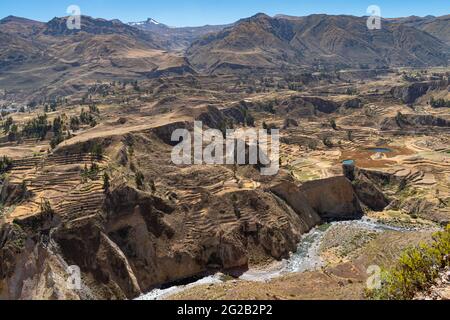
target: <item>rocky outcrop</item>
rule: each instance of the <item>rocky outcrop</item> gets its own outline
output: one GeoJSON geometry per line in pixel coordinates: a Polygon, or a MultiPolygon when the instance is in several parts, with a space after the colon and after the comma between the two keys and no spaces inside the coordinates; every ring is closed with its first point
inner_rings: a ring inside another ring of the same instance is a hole
{"type": "Polygon", "coordinates": [[[389,130],[408,129],[423,129],[427,127],[431,127],[444,128],[450,127],[450,121],[442,118],[431,115],[400,114],[395,117],[385,118],[380,125],[380,129],[385,131],[389,130]]]}
{"type": "Polygon", "coordinates": [[[331,178],[307,182],[300,186],[300,191],[303,193],[309,204],[319,215],[324,221],[333,220],[341,220],[362,218],[363,212],[350,180],[343,176],[331,178]]]}
{"type": "Polygon", "coordinates": [[[5,179],[2,181],[0,181],[0,203],[7,206],[12,205],[20,201],[29,196],[29,193],[26,188],[24,184],[19,185],[10,183],[9,179],[5,179]]]}
{"type": "Polygon", "coordinates": [[[30,236],[19,226],[15,224],[3,225],[0,230],[0,300],[16,300],[20,299],[25,300],[37,299],[42,300],[76,300],[94,298],[88,295],[82,290],[78,291],[69,289],[67,285],[69,280],[68,267],[56,252],[52,252],[48,243],[46,245],[37,237],[30,236]]]}
{"type": "Polygon", "coordinates": [[[428,82],[418,82],[420,83],[415,83],[404,86],[395,87],[391,89],[391,94],[394,98],[399,99],[403,102],[407,104],[413,103],[420,97],[426,94],[430,88],[431,84],[428,82]]]}
{"type": "Polygon", "coordinates": [[[362,100],[359,98],[355,98],[348,100],[343,103],[341,107],[347,109],[357,109],[361,108],[362,104],[362,100]]]}
{"type": "Polygon", "coordinates": [[[319,113],[331,114],[336,111],[339,107],[339,105],[333,101],[320,98],[316,97],[295,96],[283,101],[282,101],[280,105],[275,108],[276,113],[283,115],[287,114],[293,117],[304,117],[313,116],[319,113]]]}
{"type": "Polygon", "coordinates": [[[54,235],[55,239],[59,246],[63,257],[68,264],[78,266],[81,270],[83,274],[88,275],[96,283],[97,297],[99,299],[130,298],[140,294],[140,289],[133,272],[123,252],[105,235],[103,226],[98,222],[90,220],[86,220],[76,223],[72,223],[57,230],[54,235]]]}
{"type": "Polygon", "coordinates": [[[354,219],[362,217],[363,213],[357,197],[349,180],[342,176],[307,182],[300,186],[297,186],[290,182],[283,182],[271,188],[272,192],[286,201],[289,205],[300,217],[300,218],[310,229],[324,221],[354,219]]]}
{"type": "Polygon", "coordinates": [[[411,84],[398,86],[391,89],[391,94],[394,98],[398,99],[407,104],[413,104],[419,98],[426,94],[428,91],[433,90],[442,89],[446,89],[449,83],[447,78],[443,80],[437,81],[430,81],[416,82],[411,84]]]}
{"type": "Polygon", "coordinates": [[[392,176],[379,172],[360,169],[352,165],[344,165],[344,175],[351,181],[358,198],[361,202],[372,210],[377,211],[382,211],[390,204],[390,200],[385,195],[379,186],[385,184],[391,183],[392,176]]]}
{"type": "Polygon", "coordinates": [[[271,192],[272,192],[281,198],[298,214],[302,221],[306,224],[309,229],[311,229],[320,223],[321,219],[317,212],[310,206],[309,201],[306,197],[302,192],[298,186],[291,182],[284,182],[271,188],[271,192]]]}
{"type": "Polygon", "coordinates": [[[176,123],[171,123],[154,128],[152,131],[155,135],[165,143],[171,145],[175,145],[179,143],[179,141],[172,141],[172,134],[175,130],[180,129],[185,129],[190,130],[194,127],[192,123],[184,122],[174,122],[176,123]]]}
{"type": "Polygon", "coordinates": [[[227,128],[232,128],[234,124],[254,126],[254,119],[247,108],[243,105],[239,105],[220,110],[216,106],[210,105],[205,108],[207,109],[196,116],[196,121],[202,121],[204,125],[208,126],[210,128],[216,129],[220,130],[224,132],[227,128]]]}

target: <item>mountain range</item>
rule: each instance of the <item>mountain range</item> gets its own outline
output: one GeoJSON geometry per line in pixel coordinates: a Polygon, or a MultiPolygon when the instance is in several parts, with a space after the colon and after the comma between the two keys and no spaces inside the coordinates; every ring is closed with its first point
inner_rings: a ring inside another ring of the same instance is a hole
{"type": "Polygon", "coordinates": [[[444,65],[448,63],[448,45],[436,37],[426,32],[403,23],[384,20],[381,30],[367,30],[367,18],[348,16],[313,15],[305,17],[270,17],[264,14],[259,14],[250,18],[239,21],[236,25],[225,29],[218,33],[207,36],[193,43],[186,53],[190,61],[196,68],[212,71],[225,65],[248,67],[278,68],[282,66],[292,67],[318,65],[337,65],[344,68],[359,67],[376,67],[421,66],[444,65]]]}
{"type": "Polygon", "coordinates": [[[66,25],[66,18],[55,18],[46,23],[10,16],[0,20],[0,86],[5,90],[19,90],[48,95],[57,95],[76,90],[86,82],[109,79],[130,79],[175,74],[213,73],[222,69],[230,70],[252,68],[283,70],[283,68],[298,69],[328,66],[343,68],[380,68],[405,66],[418,67],[447,65],[449,61],[449,16],[437,17],[413,17],[393,19],[384,19],[381,30],[368,30],[365,17],[318,15],[295,17],[280,15],[273,17],[263,14],[258,14],[229,25],[178,28],[170,27],[151,19],[141,22],[122,23],[118,20],[106,20],[83,16],[81,30],[69,30],[66,25]]]}
{"type": "Polygon", "coordinates": [[[158,34],[161,38],[165,40],[168,48],[176,50],[184,50],[190,46],[194,41],[208,34],[218,32],[224,29],[224,28],[232,26],[232,24],[226,25],[208,25],[197,27],[170,27],[149,17],[146,21],[129,23],[129,25],[145,31],[149,31],[158,34]]]}

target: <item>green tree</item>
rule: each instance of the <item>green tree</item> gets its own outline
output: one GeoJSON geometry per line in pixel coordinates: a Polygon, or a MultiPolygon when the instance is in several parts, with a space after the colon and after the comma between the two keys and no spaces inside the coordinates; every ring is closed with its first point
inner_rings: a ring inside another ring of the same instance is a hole
{"type": "Polygon", "coordinates": [[[109,192],[110,186],[110,178],[107,172],[105,172],[103,176],[103,189],[105,192],[109,192]]]}
{"type": "Polygon", "coordinates": [[[19,135],[18,130],[19,132],[17,125],[15,124],[13,124],[10,129],[8,133],[8,141],[16,141],[18,139],[19,135]]]}
{"type": "Polygon", "coordinates": [[[96,142],[91,148],[91,154],[97,158],[95,159],[101,160],[103,156],[103,149],[102,145],[96,142]]]}
{"type": "Polygon", "coordinates": [[[140,190],[143,190],[144,188],[144,184],[145,178],[143,174],[139,171],[137,172],[136,173],[135,180],[137,188],[140,190]]]}
{"type": "Polygon", "coordinates": [[[335,131],[339,129],[338,128],[335,120],[333,119],[330,120],[330,125],[335,131]]]}
{"type": "Polygon", "coordinates": [[[14,122],[12,117],[8,117],[5,121],[3,125],[4,133],[7,134],[9,133],[10,129],[14,122]]]}
{"type": "Polygon", "coordinates": [[[79,117],[75,116],[72,116],[70,119],[70,129],[73,131],[78,131],[80,127],[80,121],[79,117]]]}
{"type": "Polygon", "coordinates": [[[0,174],[2,174],[10,169],[12,165],[12,160],[6,156],[3,156],[0,160],[0,174]]]}
{"type": "Polygon", "coordinates": [[[63,121],[60,116],[59,116],[54,119],[52,128],[55,135],[61,135],[63,130],[63,125],[64,125],[63,121]]]}

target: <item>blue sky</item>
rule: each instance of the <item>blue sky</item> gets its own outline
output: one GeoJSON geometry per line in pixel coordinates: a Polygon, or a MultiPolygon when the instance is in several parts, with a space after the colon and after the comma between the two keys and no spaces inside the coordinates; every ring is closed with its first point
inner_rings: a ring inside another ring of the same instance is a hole
{"type": "Polygon", "coordinates": [[[43,21],[47,21],[56,16],[64,16],[69,5],[75,4],[81,7],[82,14],[109,19],[117,18],[125,22],[145,20],[148,16],[171,26],[194,26],[208,24],[221,24],[233,22],[241,18],[250,16],[258,12],[262,12],[272,15],[280,13],[301,16],[316,13],[339,14],[348,14],[360,16],[366,15],[366,10],[369,5],[378,5],[382,10],[382,17],[394,17],[414,15],[424,16],[429,15],[444,15],[450,13],[448,0],[373,0],[369,1],[363,0],[69,0],[0,0],[0,18],[10,15],[20,16],[43,21]]]}

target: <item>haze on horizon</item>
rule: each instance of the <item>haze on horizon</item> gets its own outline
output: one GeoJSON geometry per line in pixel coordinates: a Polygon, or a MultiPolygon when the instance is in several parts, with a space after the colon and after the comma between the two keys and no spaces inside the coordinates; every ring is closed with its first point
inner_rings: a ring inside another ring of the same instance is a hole
{"type": "Polygon", "coordinates": [[[303,16],[313,14],[345,14],[359,16],[367,15],[367,8],[371,5],[377,5],[381,8],[383,17],[389,18],[415,15],[420,16],[432,15],[439,16],[448,14],[448,2],[440,0],[413,0],[409,1],[401,0],[397,1],[381,0],[350,0],[343,2],[339,2],[331,0],[319,0],[312,2],[304,0],[281,0],[277,1],[271,0],[230,0],[221,2],[202,0],[181,0],[149,1],[131,0],[127,1],[119,0],[64,0],[60,1],[44,0],[38,2],[33,0],[24,0],[19,2],[4,1],[0,2],[0,18],[12,15],[46,22],[55,17],[65,16],[67,7],[74,4],[80,6],[83,15],[89,15],[97,18],[114,19],[119,19],[124,22],[141,21],[151,18],[167,25],[181,27],[232,23],[242,18],[251,16],[259,12],[263,12],[269,15],[283,14],[297,16],[303,16]]]}

